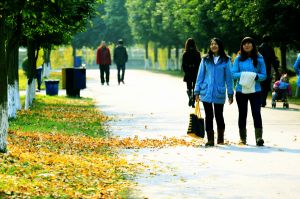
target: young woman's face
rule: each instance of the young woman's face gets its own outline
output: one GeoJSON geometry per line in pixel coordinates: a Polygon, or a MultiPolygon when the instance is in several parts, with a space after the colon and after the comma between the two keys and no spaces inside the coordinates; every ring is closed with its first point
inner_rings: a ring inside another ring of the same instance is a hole
{"type": "Polygon", "coordinates": [[[251,42],[247,42],[243,44],[243,49],[246,53],[250,53],[253,49],[253,44],[251,42]]]}
{"type": "Polygon", "coordinates": [[[215,54],[218,54],[219,48],[218,44],[214,41],[211,41],[210,46],[211,51],[215,54]]]}

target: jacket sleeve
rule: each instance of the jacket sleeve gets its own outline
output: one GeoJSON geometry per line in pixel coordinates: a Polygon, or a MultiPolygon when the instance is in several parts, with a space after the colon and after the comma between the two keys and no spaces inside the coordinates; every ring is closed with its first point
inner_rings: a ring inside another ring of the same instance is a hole
{"type": "Polygon", "coordinates": [[[200,87],[204,80],[205,74],[205,62],[203,58],[202,61],[201,61],[197,76],[195,87],[194,92],[195,95],[199,95],[200,93],[200,87]]]}
{"type": "Polygon", "coordinates": [[[128,54],[126,48],[125,49],[125,62],[129,61],[128,60],[128,54]]]}
{"type": "Polygon", "coordinates": [[[299,75],[300,75],[300,53],[297,57],[297,58],[294,64],[294,69],[296,74],[299,75]]]}
{"type": "Polygon", "coordinates": [[[236,80],[240,78],[241,74],[239,67],[239,54],[234,60],[233,66],[231,70],[232,76],[233,79],[236,80]]]}
{"type": "Polygon", "coordinates": [[[197,55],[196,66],[197,66],[197,70],[198,72],[199,68],[201,60],[201,56],[200,51],[197,55]]]}
{"type": "Polygon", "coordinates": [[[259,70],[260,69],[257,74],[258,76],[257,82],[258,81],[263,81],[265,80],[267,76],[266,71],[266,66],[263,58],[262,55],[258,55],[258,64],[260,64],[259,70]]]}
{"type": "Polygon", "coordinates": [[[101,54],[100,48],[98,48],[96,54],[96,63],[99,64],[100,64],[100,55],[101,57],[100,52],[101,54]]]}
{"type": "Polygon", "coordinates": [[[233,97],[234,92],[233,89],[233,81],[231,71],[231,65],[232,67],[231,61],[229,58],[226,66],[226,71],[225,73],[226,77],[225,75],[227,89],[228,97],[233,97]]]}
{"type": "Polygon", "coordinates": [[[111,56],[109,48],[106,49],[108,50],[107,57],[108,55],[107,60],[109,65],[111,65],[111,56]]]}
{"type": "Polygon", "coordinates": [[[182,70],[186,73],[187,72],[186,59],[186,53],[184,53],[182,57],[182,70]]]}
{"type": "Polygon", "coordinates": [[[116,62],[116,48],[114,48],[113,55],[113,60],[115,64],[116,62]]]}

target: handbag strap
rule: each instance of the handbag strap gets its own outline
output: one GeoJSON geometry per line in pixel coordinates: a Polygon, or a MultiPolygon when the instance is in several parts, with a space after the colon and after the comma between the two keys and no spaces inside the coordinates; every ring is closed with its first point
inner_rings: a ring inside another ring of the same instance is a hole
{"type": "Polygon", "coordinates": [[[198,100],[195,105],[195,116],[196,114],[198,118],[202,118],[201,117],[200,104],[198,100]]]}

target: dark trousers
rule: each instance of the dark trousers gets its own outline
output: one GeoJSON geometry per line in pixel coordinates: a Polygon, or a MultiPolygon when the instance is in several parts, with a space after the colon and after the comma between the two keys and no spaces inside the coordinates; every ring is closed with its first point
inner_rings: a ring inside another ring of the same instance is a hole
{"type": "Polygon", "coordinates": [[[195,83],[196,82],[191,81],[187,81],[186,83],[187,87],[187,91],[188,90],[193,92],[194,91],[195,83]]]}
{"type": "Polygon", "coordinates": [[[206,131],[212,131],[213,129],[213,119],[215,115],[217,125],[217,129],[225,129],[225,125],[224,121],[223,112],[224,104],[215,104],[204,102],[203,103],[203,104],[205,112],[205,123],[206,131]]]}
{"type": "Polygon", "coordinates": [[[104,84],[105,80],[106,81],[108,84],[109,82],[110,69],[109,65],[103,65],[99,64],[100,74],[100,79],[102,84],[104,84]],[[104,73],[105,75],[105,79],[104,78],[104,73]]]}
{"type": "Polygon", "coordinates": [[[261,108],[261,92],[259,92],[248,94],[244,94],[240,92],[237,92],[236,95],[236,99],[238,107],[239,113],[238,121],[239,129],[246,129],[246,125],[248,108],[248,100],[250,103],[251,109],[254,122],[254,127],[257,128],[262,128],[261,108]]]}
{"type": "Polygon", "coordinates": [[[266,101],[268,94],[271,90],[272,77],[271,79],[271,77],[267,77],[267,79],[266,80],[261,82],[261,105],[264,107],[266,105],[266,101]]]}
{"type": "Polygon", "coordinates": [[[125,64],[123,65],[117,65],[118,75],[118,82],[119,84],[122,80],[122,83],[124,81],[125,69],[125,64]]]}

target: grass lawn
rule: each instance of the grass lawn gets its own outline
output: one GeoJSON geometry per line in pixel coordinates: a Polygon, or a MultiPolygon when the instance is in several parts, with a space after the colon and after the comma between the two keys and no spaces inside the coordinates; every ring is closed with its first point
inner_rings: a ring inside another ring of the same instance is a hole
{"type": "Polygon", "coordinates": [[[92,99],[78,98],[77,99],[58,96],[51,96],[37,95],[30,110],[22,110],[18,112],[18,117],[9,121],[8,146],[9,153],[5,154],[0,154],[0,198],[126,198],[129,193],[128,188],[132,184],[125,175],[135,173],[136,165],[130,164],[124,159],[120,157],[115,148],[110,146],[110,140],[107,140],[107,133],[103,128],[101,124],[109,119],[95,109],[92,99]]]}

